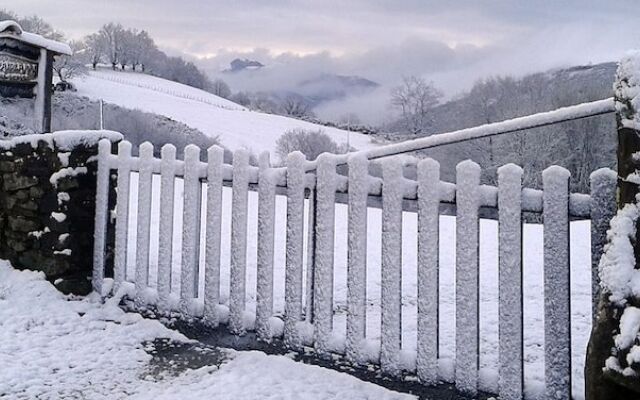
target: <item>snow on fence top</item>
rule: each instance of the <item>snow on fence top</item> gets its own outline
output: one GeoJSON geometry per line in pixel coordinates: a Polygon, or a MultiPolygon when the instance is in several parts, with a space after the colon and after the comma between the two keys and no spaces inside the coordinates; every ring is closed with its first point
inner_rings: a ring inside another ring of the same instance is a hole
{"type": "Polygon", "coordinates": [[[8,140],[0,140],[0,149],[10,149],[19,144],[27,143],[36,148],[39,142],[43,141],[48,143],[52,147],[56,147],[62,150],[70,150],[76,147],[81,146],[89,147],[97,145],[101,139],[107,139],[112,142],[116,142],[124,139],[121,133],[106,130],[84,131],[77,131],[69,130],[43,134],[34,134],[14,137],[8,140]]]}
{"type": "Polygon", "coordinates": [[[72,55],[71,48],[67,44],[48,39],[36,34],[23,31],[21,26],[17,22],[10,20],[3,21],[0,21],[0,38],[9,38],[17,40],[37,47],[44,48],[52,52],[65,55],[72,55]]]}

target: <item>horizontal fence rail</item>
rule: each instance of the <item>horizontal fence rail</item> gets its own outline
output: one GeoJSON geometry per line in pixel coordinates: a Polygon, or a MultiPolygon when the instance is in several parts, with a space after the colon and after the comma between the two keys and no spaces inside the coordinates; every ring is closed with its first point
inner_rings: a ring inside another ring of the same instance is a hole
{"type": "Polygon", "coordinates": [[[340,354],[355,364],[375,363],[388,375],[414,374],[426,385],[451,380],[460,391],[474,395],[482,388],[479,360],[481,351],[480,302],[480,221],[486,218],[498,220],[498,343],[498,393],[501,399],[524,399],[523,214],[542,214],[544,235],[544,375],[547,398],[571,398],[571,343],[569,259],[569,226],[571,219],[592,219],[592,246],[601,248],[607,221],[613,212],[611,195],[616,175],[605,169],[594,173],[591,195],[569,193],[569,172],[557,165],[544,170],[542,191],[522,187],[522,168],[510,164],[498,169],[498,187],[480,185],[480,165],[468,160],[457,166],[457,184],[440,181],[440,164],[428,158],[417,162],[417,179],[405,178],[402,159],[392,158],[382,161],[382,177],[370,176],[367,155],[358,152],[347,156],[348,173],[341,176],[337,167],[346,156],[323,154],[311,165],[300,152],[289,154],[285,167],[271,167],[268,155],[261,155],[258,166],[249,165],[249,153],[236,150],[232,164],[224,164],[222,148],[209,148],[202,162],[200,148],[187,146],[184,161],[176,159],[173,145],[163,146],[160,159],[153,157],[153,146],[142,144],[137,158],[131,155],[131,144],[122,141],[114,155],[108,142],[100,144],[93,288],[103,287],[110,172],[117,172],[115,234],[114,289],[133,287],[130,294],[138,306],[152,307],[161,312],[176,312],[188,318],[200,318],[211,327],[225,323],[234,335],[255,330],[259,339],[268,342],[277,337],[295,351],[312,346],[320,357],[340,354]],[[454,374],[447,378],[439,372],[442,363],[441,344],[441,249],[440,216],[455,215],[455,314],[445,316],[455,322],[454,374]],[[150,264],[150,230],[154,184],[159,184],[159,244],[155,281],[150,264]],[[137,190],[135,273],[129,273],[128,243],[130,193],[137,190]],[[336,296],[337,276],[336,240],[347,241],[345,305],[336,296]],[[249,198],[257,191],[256,253],[248,252],[249,198]],[[368,258],[376,245],[380,248],[379,286],[371,290],[368,258]],[[221,226],[223,217],[230,217],[228,277],[221,262],[223,237],[221,226]],[[407,314],[405,280],[417,279],[415,314],[407,314]],[[407,212],[417,217],[416,238],[402,234],[407,212]],[[380,218],[379,243],[371,242],[369,219],[375,211],[380,218]],[[417,334],[415,349],[408,348],[406,318],[414,318],[417,334]],[[337,206],[346,207],[346,232],[336,231],[337,206]],[[402,245],[417,240],[416,259],[406,259],[402,245]],[[274,241],[284,241],[285,257],[276,262],[274,241]],[[285,299],[282,311],[275,311],[275,297],[285,299]],[[346,313],[345,324],[335,324],[338,313],[346,313]],[[248,275],[255,276],[255,287],[248,287],[248,275]],[[224,201],[223,191],[231,191],[231,202],[224,201]],[[368,322],[374,317],[381,322],[373,329],[368,322]],[[223,292],[221,281],[229,280],[228,292],[223,292]],[[277,283],[276,271],[282,271],[283,282],[277,283]],[[133,173],[137,175],[137,188],[131,186],[133,173]],[[274,229],[279,219],[287,229],[274,229]],[[180,248],[181,255],[177,261],[173,251],[180,248]],[[286,206],[278,205],[278,199],[286,199],[286,206]],[[182,237],[179,245],[174,242],[176,235],[182,237]],[[404,265],[415,265],[408,273],[404,265]]]}

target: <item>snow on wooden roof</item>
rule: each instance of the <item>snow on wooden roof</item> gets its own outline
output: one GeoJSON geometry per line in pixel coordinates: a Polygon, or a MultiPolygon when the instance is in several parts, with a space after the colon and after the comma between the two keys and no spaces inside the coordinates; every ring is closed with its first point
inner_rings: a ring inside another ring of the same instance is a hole
{"type": "Polygon", "coordinates": [[[67,44],[48,39],[36,34],[23,31],[21,27],[17,22],[10,20],[0,21],[0,38],[11,38],[37,47],[44,48],[56,54],[72,55],[72,52],[70,48],[67,44]]]}

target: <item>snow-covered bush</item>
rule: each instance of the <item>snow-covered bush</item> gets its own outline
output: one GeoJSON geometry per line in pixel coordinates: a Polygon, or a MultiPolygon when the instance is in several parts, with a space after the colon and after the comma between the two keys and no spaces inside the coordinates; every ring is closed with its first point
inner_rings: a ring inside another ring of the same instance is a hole
{"type": "Polygon", "coordinates": [[[287,131],[276,140],[276,151],[278,156],[281,160],[285,160],[288,154],[294,151],[299,151],[303,153],[308,160],[314,160],[321,154],[325,152],[334,153],[338,153],[340,149],[336,142],[332,140],[330,136],[325,133],[321,130],[308,130],[298,128],[287,131]]]}

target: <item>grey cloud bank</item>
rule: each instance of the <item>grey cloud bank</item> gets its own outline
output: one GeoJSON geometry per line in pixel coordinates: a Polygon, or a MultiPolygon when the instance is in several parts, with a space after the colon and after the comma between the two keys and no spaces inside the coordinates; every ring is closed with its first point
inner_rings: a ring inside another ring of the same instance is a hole
{"type": "MultiPolygon", "coordinates": [[[[39,14],[74,39],[94,31],[104,23],[115,20],[129,26],[148,30],[162,48],[173,54],[183,54],[198,61],[201,66],[214,75],[227,66],[229,61],[238,56],[256,59],[269,66],[263,72],[239,79],[230,78],[234,90],[261,90],[282,89],[320,73],[358,74],[382,84],[377,94],[368,95],[366,108],[377,116],[387,109],[388,88],[408,74],[421,75],[434,82],[450,96],[467,88],[479,77],[501,74],[519,75],[556,67],[616,60],[628,49],[640,46],[636,28],[640,23],[636,2],[632,0],[608,1],[581,0],[553,1],[445,1],[423,0],[386,1],[376,0],[268,1],[128,0],[22,0],[7,7],[22,15],[39,14]]],[[[345,104],[334,104],[327,107],[341,110],[355,99],[347,99],[345,104]]]]}

